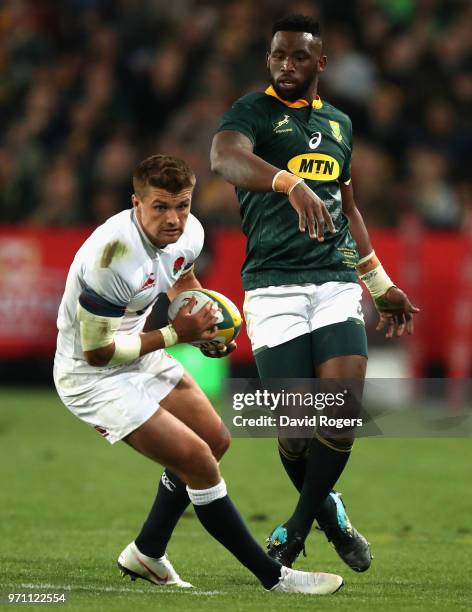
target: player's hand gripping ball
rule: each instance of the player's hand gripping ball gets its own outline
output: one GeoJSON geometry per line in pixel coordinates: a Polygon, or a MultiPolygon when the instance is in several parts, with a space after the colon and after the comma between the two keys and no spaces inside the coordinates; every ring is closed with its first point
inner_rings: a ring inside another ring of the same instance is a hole
{"type": "Polygon", "coordinates": [[[171,323],[174,320],[180,308],[186,304],[191,298],[195,298],[197,302],[192,310],[192,314],[197,312],[209,302],[213,302],[215,306],[217,320],[216,325],[218,331],[217,335],[210,343],[206,340],[192,342],[191,344],[200,348],[205,348],[210,344],[217,345],[218,343],[228,346],[237,336],[240,330],[242,319],[240,312],[234,303],[222,294],[212,290],[204,289],[195,289],[180,293],[171,303],[168,310],[168,318],[171,323]]]}

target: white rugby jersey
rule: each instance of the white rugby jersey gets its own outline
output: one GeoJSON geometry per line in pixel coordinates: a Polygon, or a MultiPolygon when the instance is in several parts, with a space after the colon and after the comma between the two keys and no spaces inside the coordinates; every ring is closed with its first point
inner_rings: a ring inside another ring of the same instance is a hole
{"type": "Polygon", "coordinates": [[[177,242],[160,249],[151,243],[140,226],[133,209],[116,214],[95,230],[77,252],[68,274],[65,290],[58,313],[57,326],[59,331],[54,366],[64,372],[94,372],[105,369],[91,366],[86,362],[81,345],[79,324],[76,314],[79,299],[83,307],[95,314],[105,316],[124,316],[118,333],[136,334],[142,331],[146,320],[159,294],[166,292],[178,279],[183,272],[191,267],[203,247],[204,233],[201,223],[191,213],[188,217],[185,230],[177,242]]]}

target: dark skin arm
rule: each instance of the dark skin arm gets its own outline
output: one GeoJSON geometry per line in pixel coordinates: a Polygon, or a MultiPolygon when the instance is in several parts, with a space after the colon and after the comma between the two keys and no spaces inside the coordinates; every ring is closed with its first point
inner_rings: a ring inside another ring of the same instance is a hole
{"type": "MultiPolygon", "coordinates": [[[[220,175],[232,184],[245,190],[257,192],[272,192],[272,183],[274,176],[280,169],[266,162],[253,152],[254,146],[250,139],[241,133],[236,131],[227,130],[217,133],[213,139],[210,157],[212,171],[220,175]]],[[[308,227],[310,238],[324,241],[325,225],[331,233],[335,233],[334,224],[325,205],[303,181],[292,190],[288,200],[299,216],[299,230],[304,233],[308,227]]]]}
{"type": "MultiPolygon", "coordinates": [[[[404,292],[397,287],[390,287],[386,293],[375,301],[376,306],[379,312],[379,322],[376,329],[381,330],[386,328],[386,337],[391,339],[394,335],[402,336],[405,330],[411,335],[414,330],[413,315],[419,312],[419,309],[413,306],[404,292]]],[[[373,249],[363,218],[355,203],[352,184],[346,185],[340,182],[343,210],[344,214],[348,217],[350,225],[350,232],[357,244],[359,257],[363,258],[371,253],[373,249]]]]}

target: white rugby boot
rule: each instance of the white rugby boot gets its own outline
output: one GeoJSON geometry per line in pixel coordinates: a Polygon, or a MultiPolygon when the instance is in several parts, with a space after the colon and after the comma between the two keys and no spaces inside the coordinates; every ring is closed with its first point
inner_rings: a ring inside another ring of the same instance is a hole
{"type": "Polygon", "coordinates": [[[146,580],[156,585],[163,586],[175,586],[183,588],[191,588],[193,584],[183,581],[179,576],[166,556],[157,559],[146,556],[139,551],[134,542],[131,542],[119,555],[117,563],[123,577],[129,575],[133,581],[139,578],[146,580]]]}
{"type": "Polygon", "coordinates": [[[278,583],[270,589],[270,592],[297,593],[320,595],[333,594],[341,588],[344,582],[342,577],[334,574],[318,572],[308,572],[295,570],[282,566],[281,571],[281,577],[278,583]]]}

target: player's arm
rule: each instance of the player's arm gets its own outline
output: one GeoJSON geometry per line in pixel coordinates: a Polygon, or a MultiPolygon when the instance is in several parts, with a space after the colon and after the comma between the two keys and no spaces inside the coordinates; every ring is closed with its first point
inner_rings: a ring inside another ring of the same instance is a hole
{"type": "Polygon", "coordinates": [[[376,330],[380,330],[386,327],[386,337],[391,338],[395,334],[400,337],[406,328],[408,334],[413,333],[413,315],[419,312],[419,309],[413,306],[404,292],[394,285],[375,254],[362,216],[356,205],[353,194],[352,181],[347,184],[340,182],[343,210],[349,221],[351,234],[356,243],[360,259],[357,268],[359,277],[365,284],[369,291],[380,314],[380,319],[376,330]]]}
{"type": "Polygon", "coordinates": [[[172,324],[160,329],[140,334],[120,334],[119,331],[126,306],[117,306],[105,300],[89,289],[85,289],[80,296],[77,308],[77,316],[80,327],[80,339],[85,358],[90,365],[98,367],[127,363],[153,351],[171,346],[178,343],[189,342],[197,340],[212,340],[217,333],[215,327],[216,319],[209,303],[196,313],[191,314],[196,301],[191,300],[181,308],[172,324]]]}
{"type": "Polygon", "coordinates": [[[189,270],[183,272],[179,278],[174,284],[167,292],[170,302],[180,293],[184,291],[201,288],[202,286],[196,277],[192,266],[189,270]]]}
{"type": "Polygon", "coordinates": [[[213,139],[210,156],[211,166],[212,171],[220,175],[235,186],[248,191],[261,192],[268,192],[272,191],[285,193],[290,203],[297,213],[299,218],[299,228],[301,232],[305,232],[307,227],[311,238],[323,241],[325,224],[332,233],[336,231],[330,215],[325,205],[305,183],[301,178],[289,172],[278,168],[268,163],[254,153],[254,146],[252,142],[246,135],[234,130],[224,130],[217,133],[213,139]]]}

